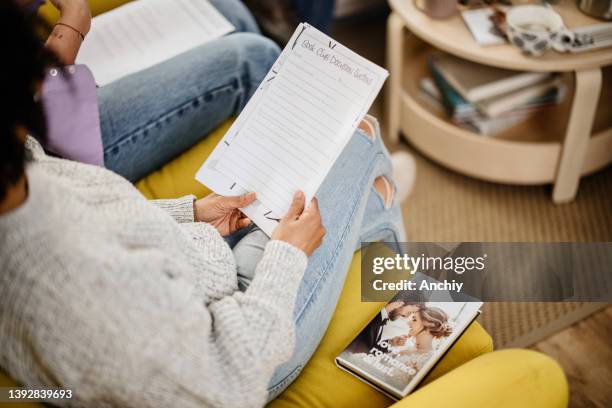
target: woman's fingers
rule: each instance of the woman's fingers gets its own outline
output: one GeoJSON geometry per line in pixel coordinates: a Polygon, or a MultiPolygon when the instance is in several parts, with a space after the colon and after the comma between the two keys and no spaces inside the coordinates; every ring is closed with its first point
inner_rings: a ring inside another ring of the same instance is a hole
{"type": "Polygon", "coordinates": [[[239,229],[240,217],[240,216],[239,212],[234,210],[229,214],[229,218],[227,220],[229,232],[230,234],[234,232],[239,229]]]}
{"type": "Polygon", "coordinates": [[[325,233],[325,229],[322,224],[318,203],[317,199],[313,199],[308,208],[304,211],[305,197],[301,191],[295,194],[292,204],[287,213],[281,222],[273,232],[271,239],[286,242],[301,250],[309,257],[321,244],[325,233]]]}
{"type": "Polygon", "coordinates": [[[243,218],[241,218],[238,222],[238,229],[246,228],[246,227],[250,226],[252,222],[249,218],[245,217],[243,218]]]}
{"type": "Polygon", "coordinates": [[[315,224],[319,225],[318,231],[322,238],[326,232],[322,224],[321,219],[320,211],[317,198],[315,196],[311,202],[307,209],[304,211],[304,215],[310,218],[315,224]]]}
{"type": "Polygon", "coordinates": [[[255,192],[251,192],[242,196],[241,201],[242,199],[241,207],[239,208],[243,208],[246,207],[251,204],[256,200],[256,194],[255,192]]]}
{"type": "Polygon", "coordinates": [[[299,191],[294,194],[292,203],[284,218],[287,219],[295,219],[299,217],[303,213],[305,204],[305,197],[303,191],[299,191]]]}
{"type": "Polygon", "coordinates": [[[316,197],[315,198],[314,196],[306,210],[304,211],[310,214],[320,216],[320,212],[318,204],[318,201],[316,197]]]}
{"type": "Polygon", "coordinates": [[[223,197],[227,205],[232,209],[242,208],[246,207],[251,204],[256,200],[256,192],[251,192],[240,196],[223,197]]]}

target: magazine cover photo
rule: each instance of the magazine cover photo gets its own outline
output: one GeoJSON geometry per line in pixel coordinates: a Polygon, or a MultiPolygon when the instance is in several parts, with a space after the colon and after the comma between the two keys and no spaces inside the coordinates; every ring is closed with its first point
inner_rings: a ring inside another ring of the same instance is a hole
{"type": "Polygon", "coordinates": [[[396,296],[383,308],[344,351],[337,357],[337,363],[343,368],[396,396],[403,396],[412,390],[453,342],[477,315],[481,304],[477,302],[410,302],[401,300],[401,296],[396,296]]]}

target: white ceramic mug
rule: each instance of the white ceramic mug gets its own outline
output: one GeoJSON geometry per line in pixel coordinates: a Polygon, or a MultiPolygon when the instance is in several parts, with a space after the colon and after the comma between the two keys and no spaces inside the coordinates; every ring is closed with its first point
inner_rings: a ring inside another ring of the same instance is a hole
{"type": "Polygon", "coordinates": [[[571,46],[574,40],[574,34],[566,28],[560,15],[552,9],[547,7],[534,5],[513,6],[506,14],[506,19],[508,28],[507,35],[511,43],[520,48],[523,53],[533,56],[537,56],[541,55],[552,47],[555,51],[563,52],[567,51],[571,46]]]}

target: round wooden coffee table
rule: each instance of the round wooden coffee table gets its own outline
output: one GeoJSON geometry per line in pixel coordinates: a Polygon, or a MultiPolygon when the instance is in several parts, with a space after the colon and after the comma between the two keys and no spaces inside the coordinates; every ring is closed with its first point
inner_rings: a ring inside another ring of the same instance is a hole
{"type": "MultiPolygon", "coordinates": [[[[392,11],[388,21],[388,37],[387,62],[390,72],[386,106],[387,126],[392,141],[397,142],[401,133],[421,152],[450,169],[481,179],[503,183],[528,185],[554,183],[553,198],[555,203],[569,202],[575,197],[581,176],[594,172],[612,163],[612,48],[574,54],[562,54],[550,51],[540,58],[531,58],[522,55],[519,50],[509,44],[483,47],[477,44],[459,15],[443,20],[432,20],[415,7],[413,0],[388,0],[392,11]],[[428,74],[426,62],[429,55],[440,50],[481,64],[515,70],[561,72],[569,88],[568,96],[562,104],[535,114],[523,122],[493,137],[482,136],[459,127],[452,123],[445,113],[428,104],[419,87],[419,80],[428,74]]],[[[555,8],[561,15],[569,28],[602,22],[580,13],[573,0],[562,0],[555,8]]]]}

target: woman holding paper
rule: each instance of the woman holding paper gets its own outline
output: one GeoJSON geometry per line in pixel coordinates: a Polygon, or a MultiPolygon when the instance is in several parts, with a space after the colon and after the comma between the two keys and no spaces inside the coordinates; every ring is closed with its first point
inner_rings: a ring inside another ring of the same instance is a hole
{"type": "MultiPolygon", "coordinates": [[[[101,134],[78,135],[80,143],[87,151],[75,153],[70,138],[65,135],[49,134],[55,152],[62,157],[93,164],[101,164],[134,182],[155,170],[195,144],[227,119],[239,113],[280,54],[277,44],[259,34],[259,30],[251,14],[239,0],[208,0],[235,28],[235,32],[202,45],[164,62],[101,87],[97,91],[101,134]]],[[[87,0],[50,0],[62,15],[47,40],[46,47],[52,51],[61,65],[74,64],[81,46],[87,38],[91,24],[91,17],[87,0]]],[[[82,121],[83,118],[50,106],[50,113],[65,116],[57,121],[82,121]]],[[[41,0],[17,0],[31,12],[41,4],[41,0]]],[[[59,97],[55,104],[62,105],[65,97],[59,97]]]]}
{"type": "Polygon", "coordinates": [[[391,181],[391,164],[375,122],[368,119],[354,135],[311,204],[297,191],[291,207],[269,239],[253,229],[232,250],[222,236],[230,236],[251,224],[238,210],[254,202],[254,194],[237,197],[210,196],[196,201],[190,196],[174,200],[147,201],[127,180],[103,168],[48,156],[32,136],[45,141],[45,118],[39,96],[41,81],[52,56],[39,45],[30,21],[10,2],[0,2],[0,36],[14,38],[3,51],[10,61],[0,79],[2,111],[0,121],[0,362],[12,377],[26,386],[61,386],[75,391],[73,405],[84,406],[194,407],[211,406],[227,407],[260,406],[287,386],[297,376],[322,337],[337,302],[351,258],[361,240],[404,240],[403,223],[391,181]],[[246,287],[238,288],[239,272],[246,287]]]}

